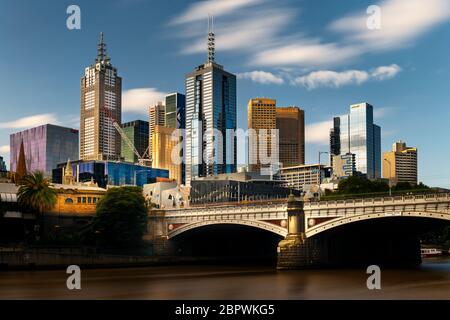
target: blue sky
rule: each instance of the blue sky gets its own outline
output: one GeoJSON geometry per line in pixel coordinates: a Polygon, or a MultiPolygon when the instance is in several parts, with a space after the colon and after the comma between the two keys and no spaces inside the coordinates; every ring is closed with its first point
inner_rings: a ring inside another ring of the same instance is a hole
{"type": "MultiPolygon", "coordinates": [[[[103,31],[112,63],[117,67],[123,80],[123,120],[146,119],[147,107],[169,92],[184,92],[184,75],[205,61],[206,18],[209,13],[214,15],[217,47],[216,61],[238,76],[238,127],[246,127],[246,107],[248,99],[259,96],[276,98],[279,106],[298,105],[306,110],[306,158],[308,163],[317,162],[317,151],[328,150],[328,131],[333,116],[347,113],[350,104],[365,101],[374,105],[376,122],[382,127],[382,149],[387,151],[395,140],[402,139],[419,149],[419,179],[430,185],[450,187],[450,170],[448,166],[450,133],[449,123],[450,117],[450,0],[327,1],[323,0],[214,0],[210,1],[110,0],[95,1],[31,0],[12,1],[0,0],[0,133],[0,154],[8,158],[9,133],[48,122],[77,128],[79,119],[79,83],[85,67],[94,61],[99,32],[103,31]],[[67,6],[77,4],[81,10],[81,30],[70,30],[66,28],[67,6]],[[376,4],[381,10],[380,29],[367,29],[367,7],[376,4]]],[[[239,150],[239,159],[244,159],[244,150],[239,150]]]]}

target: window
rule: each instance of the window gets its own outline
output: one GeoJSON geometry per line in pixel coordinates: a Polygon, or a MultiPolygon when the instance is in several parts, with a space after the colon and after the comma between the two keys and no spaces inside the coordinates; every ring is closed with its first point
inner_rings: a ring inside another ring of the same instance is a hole
{"type": "Polygon", "coordinates": [[[78,197],[77,199],[77,203],[81,203],[81,197],[78,197]]]}
{"type": "Polygon", "coordinates": [[[66,198],[65,201],[66,204],[73,204],[73,200],[70,198],[66,198]]]}
{"type": "Polygon", "coordinates": [[[95,197],[93,197],[93,203],[95,204],[97,202],[97,198],[95,197]]]}
{"type": "Polygon", "coordinates": [[[83,197],[83,201],[81,202],[86,203],[86,197],[83,197]]]}
{"type": "Polygon", "coordinates": [[[88,203],[91,203],[92,202],[92,198],[90,197],[88,197],[88,203]]]}

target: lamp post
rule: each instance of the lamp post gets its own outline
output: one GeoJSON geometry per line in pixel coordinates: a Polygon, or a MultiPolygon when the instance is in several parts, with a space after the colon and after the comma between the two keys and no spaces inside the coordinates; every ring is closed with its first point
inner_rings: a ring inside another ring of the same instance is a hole
{"type": "Polygon", "coordinates": [[[391,163],[388,159],[384,158],[384,162],[385,161],[388,163],[389,167],[389,194],[390,198],[392,196],[392,192],[391,177],[391,163]]]}

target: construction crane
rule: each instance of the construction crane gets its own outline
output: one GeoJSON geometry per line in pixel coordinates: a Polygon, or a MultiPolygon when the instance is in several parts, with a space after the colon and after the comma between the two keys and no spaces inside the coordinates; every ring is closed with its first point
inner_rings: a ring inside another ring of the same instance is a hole
{"type": "Polygon", "coordinates": [[[149,154],[149,145],[142,156],[140,154],[133,143],[125,133],[122,128],[117,122],[113,116],[110,110],[103,106],[102,109],[105,113],[107,117],[111,120],[112,124],[116,130],[117,130],[121,137],[123,141],[124,141],[137,157],[139,166],[140,165],[146,165],[146,161],[151,163],[151,158],[149,154]]]}

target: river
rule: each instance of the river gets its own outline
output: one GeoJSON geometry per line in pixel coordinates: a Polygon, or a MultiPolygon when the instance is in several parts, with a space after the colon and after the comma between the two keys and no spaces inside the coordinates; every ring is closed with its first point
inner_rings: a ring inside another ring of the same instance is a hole
{"type": "Polygon", "coordinates": [[[0,271],[0,299],[211,299],[450,299],[450,258],[426,259],[421,266],[411,269],[381,269],[381,290],[368,290],[366,285],[367,275],[365,269],[357,269],[278,271],[269,266],[221,266],[211,265],[181,266],[164,266],[139,268],[105,269],[87,269],[81,271],[81,290],[68,290],[66,286],[67,275],[64,270],[38,271],[0,271]]]}

